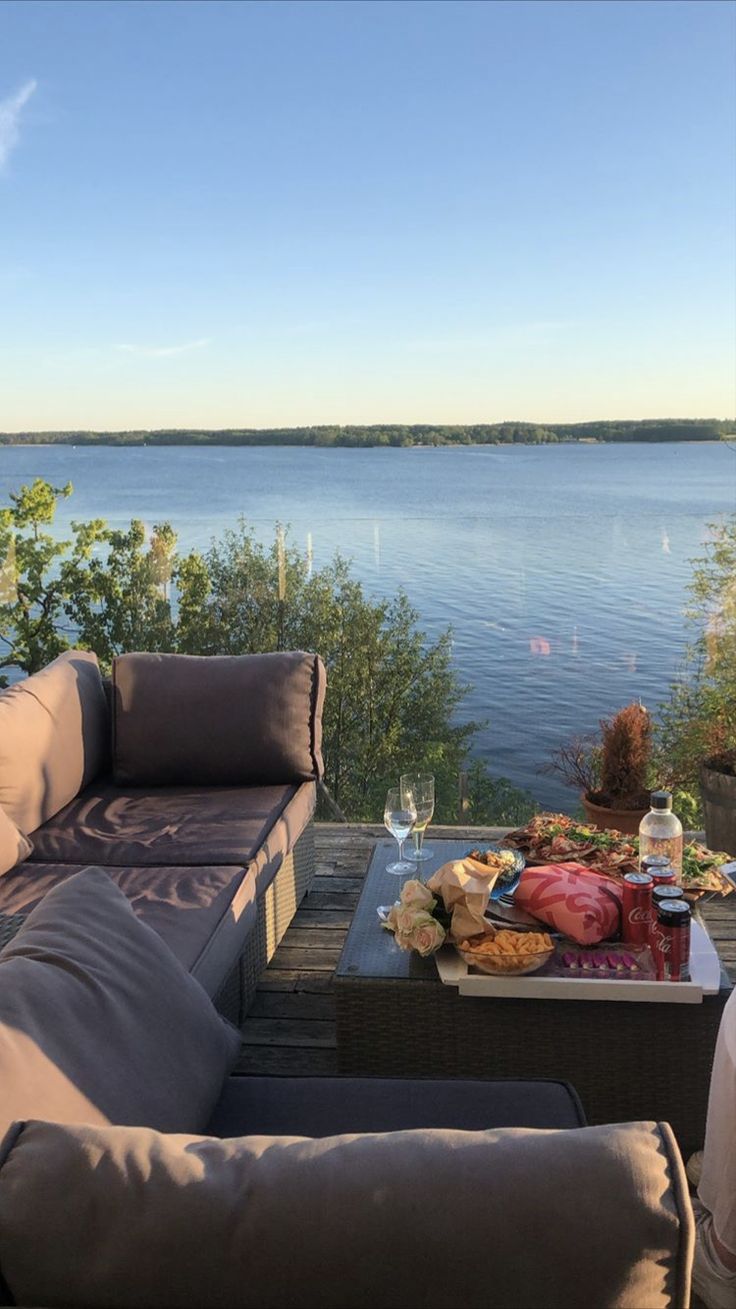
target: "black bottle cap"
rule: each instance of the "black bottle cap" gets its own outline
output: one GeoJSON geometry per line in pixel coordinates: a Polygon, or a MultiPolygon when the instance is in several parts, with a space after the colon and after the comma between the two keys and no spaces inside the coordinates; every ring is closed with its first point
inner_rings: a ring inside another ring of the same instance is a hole
{"type": "Polygon", "coordinates": [[[665,790],[661,790],[652,792],[650,798],[651,809],[666,811],[671,810],[672,806],[672,793],[665,790]]]}

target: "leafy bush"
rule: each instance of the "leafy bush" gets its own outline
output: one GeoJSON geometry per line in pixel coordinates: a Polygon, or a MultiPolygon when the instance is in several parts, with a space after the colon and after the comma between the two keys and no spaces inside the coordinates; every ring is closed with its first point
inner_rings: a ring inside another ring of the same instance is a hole
{"type": "MultiPolygon", "coordinates": [[[[103,520],[73,524],[70,540],[57,540],[50,531],[59,497],[70,495],[72,487],[56,488],[40,479],[11,497],[11,507],[0,511],[0,639],[6,647],[0,667],[33,673],[72,643],[95,651],[106,670],[115,654],[134,649],[204,654],[235,654],[292,648],[319,651],[328,668],[329,689],[324,712],[324,747],[327,786],[344,813],[354,820],[375,820],[382,812],[386,789],[409,769],[436,774],[437,821],[454,823],[458,815],[458,775],[465,768],[477,723],[457,725],[454,714],[467,690],[452,667],[450,630],[431,643],[420,629],[418,614],[402,591],[390,600],[370,601],[342,558],[314,572],[280,529],[272,547],[263,547],[242,521],[204,551],[178,555],[176,535],[169,523],[155,525],[149,539],[142,523],[134,520],[126,530],[111,530],[103,520]]],[[[533,799],[503,779],[492,779],[480,761],[470,764],[470,822],[520,822],[533,810],[533,799]]]]}
{"type": "Polygon", "coordinates": [[[711,526],[712,537],[704,555],[694,560],[686,616],[693,633],[682,667],[658,716],[656,749],[660,770],[670,786],[697,796],[699,765],[711,759],[732,755],[736,748],[736,514],[711,526]]]}

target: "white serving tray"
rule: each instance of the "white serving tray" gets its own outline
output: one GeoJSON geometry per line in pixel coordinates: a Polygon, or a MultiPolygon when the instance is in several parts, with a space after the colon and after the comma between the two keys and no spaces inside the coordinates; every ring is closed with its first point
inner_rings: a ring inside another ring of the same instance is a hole
{"type": "Polygon", "coordinates": [[[446,985],[456,986],[461,995],[573,1000],[596,1000],[693,1004],[701,1003],[704,995],[717,994],[720,988],[721,963],[703,923],[693,917],[691,926],[690,981],[676,983],[652,980],[643,981],[553,977],[536,974],[514,977],[499,977],[469,972],[468,966],[453,948],[444,949],[435,956],[441,981],[446,985]]]}

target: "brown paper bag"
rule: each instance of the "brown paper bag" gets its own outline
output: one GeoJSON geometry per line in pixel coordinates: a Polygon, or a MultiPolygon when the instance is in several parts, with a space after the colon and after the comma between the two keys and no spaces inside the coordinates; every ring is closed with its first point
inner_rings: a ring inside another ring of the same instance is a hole
{"type": "Polygon", "coordinates": [[[484,933],[488,930],[484,917],[489,901],[491,891],[499,875],[499,870],[493,870],[473,859],[467,858],[448,862],[441,866],[426,883],[431,891],[441,898],[451,918],[449,934],[452,939],[459,941],[484,933]]]}

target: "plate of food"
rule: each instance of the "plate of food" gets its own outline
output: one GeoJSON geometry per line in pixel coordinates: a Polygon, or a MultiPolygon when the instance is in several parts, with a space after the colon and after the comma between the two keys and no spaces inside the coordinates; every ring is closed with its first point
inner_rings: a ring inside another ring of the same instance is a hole
{"type": "Polygon", "coordinates": [[[493,930],[454,944],[456,949],[469,968],[474,968],[488,975],[501,976],[520,976],[538,971],[550,960],[556,946],[548,932],[518,931],[507,929],[493,930]]]}
{"type": "MultiPolygon", "coordinates": [[[[639,845],[637,837],[628,836],[612,829],[601,829],[560,814],[537,814],[523,827],[508,833],[503,841],[524,855],[528,864],[539,864],[573,862],[584,865],[593,871],[620,881],[627,873],[639,871],[639,845]]],[[[722,868],[730,857],[722,852],[713,852],[697,842],[689,842],[684,845],[681,881],[689,899],[696,899],[706,893],[729,894],[735,886],[722,868]]]]}
{"type": "Polygon", "coordinates": [[[464,858],[471,859],[498,873],[497,878],[490,892],[490,900],[497,900],[503,895],[510,896],[515,891],[527,860],[521,850],[506,848],[494,842],[468,851],[464,858]]]}

